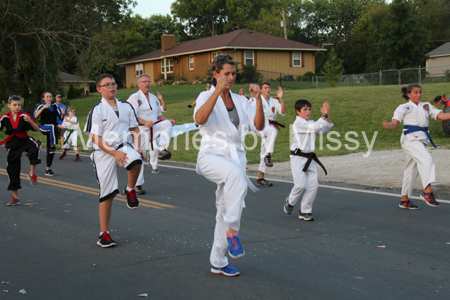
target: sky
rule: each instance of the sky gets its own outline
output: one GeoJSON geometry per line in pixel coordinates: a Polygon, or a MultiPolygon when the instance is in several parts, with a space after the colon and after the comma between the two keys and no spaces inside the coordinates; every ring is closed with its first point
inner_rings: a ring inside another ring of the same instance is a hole
{"type": "Polygon", "coordinates": [[[138,5],[134,8],[134,13],[136,14],[140,14],[143,18],[149,17],[154,14],[161,14],[163,15],[170,14],[170,7],[173,2],[175,2],[175,0],[137,0],[138,5]]]}

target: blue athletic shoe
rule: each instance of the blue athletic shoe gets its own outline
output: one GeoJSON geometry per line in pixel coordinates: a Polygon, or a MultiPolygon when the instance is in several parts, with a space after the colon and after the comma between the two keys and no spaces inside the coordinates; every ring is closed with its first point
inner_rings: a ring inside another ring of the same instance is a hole
{"type": "Polygon", "coordinates": [[[240,241],[241,237],[238,235],[231,235],[228,233],[227,232],[227,237],[229,253],[230,257],[231,257],[235,259],[242,257],[245,255],[245,251],[243,249],[240,243],[240,241]]]}
{"type": "Polygon", "coordinates": [[[240,274],[238,270],[229,264],[228,265],[222,268],[218,268],[213,266],[211,268],[211,273],[216,274],[222,274],[230,277],[237,276],[240,274]]]}

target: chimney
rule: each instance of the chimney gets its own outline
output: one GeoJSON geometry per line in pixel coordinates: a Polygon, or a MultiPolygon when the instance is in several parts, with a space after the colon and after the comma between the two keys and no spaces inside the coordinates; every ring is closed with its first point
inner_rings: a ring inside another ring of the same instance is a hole
{"type": "Polygon", "coordinates": [[[176,45],[176,39],[175,35],[169,35],[163,34],[161,37],[161,51],[163,52],[167,49],[172,47],[176,45]]]}

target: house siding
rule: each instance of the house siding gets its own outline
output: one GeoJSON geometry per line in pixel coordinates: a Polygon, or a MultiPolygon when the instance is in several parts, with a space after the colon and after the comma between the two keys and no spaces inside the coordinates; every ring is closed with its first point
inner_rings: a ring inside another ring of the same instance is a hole
{"type": "Polygon", "coordinates": [[[449,56],[445,56],[433,58],[428,59],[426,63],[426,69],[428,73],[429,71],[429,76],[433,77],[434,76],[443,76],[446,70],[450,70],[450,54],[449,56]]]}

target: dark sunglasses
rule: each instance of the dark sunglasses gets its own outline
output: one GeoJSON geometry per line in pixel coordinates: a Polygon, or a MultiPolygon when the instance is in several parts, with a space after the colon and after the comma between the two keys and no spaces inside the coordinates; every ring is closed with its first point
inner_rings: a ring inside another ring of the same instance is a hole
{"type": "Polygon", "coordinates": [[[16,95],[11,95],[8,99],[8,101],[13,100],[20,100],[20,96],[16,95]]]}
{"type": "Polygon", "coordinates": [[[218,65],[228,62],[233,60],[233,56],[229,55],[221,55],[216,57],[216,61],[214,65],[213,70],[215,70],[218,65]]]}

